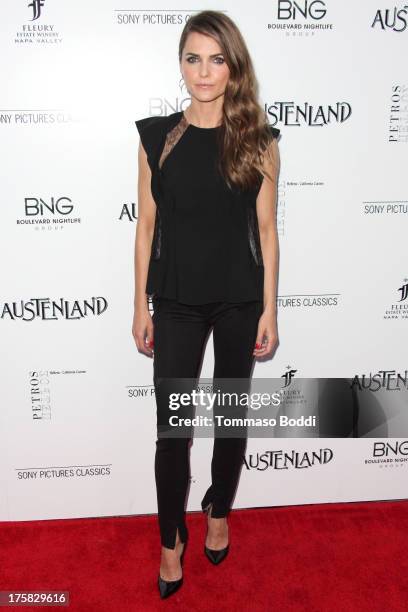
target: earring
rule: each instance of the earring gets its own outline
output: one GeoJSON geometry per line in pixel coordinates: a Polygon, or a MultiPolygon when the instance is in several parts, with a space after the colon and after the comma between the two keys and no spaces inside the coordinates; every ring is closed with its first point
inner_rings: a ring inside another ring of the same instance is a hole
{"type": "Polygon", "coordinates": [[[186,89],[186,85],[184,79],[184,78],[182,75],[181,78],[179,81],[179,85],[180,91],[184,91],[182,90],[186,89]]]}

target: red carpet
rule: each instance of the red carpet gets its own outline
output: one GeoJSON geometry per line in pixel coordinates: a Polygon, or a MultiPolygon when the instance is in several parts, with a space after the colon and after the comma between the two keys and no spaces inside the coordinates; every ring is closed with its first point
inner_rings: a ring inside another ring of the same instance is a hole
{"type": "MultiPolygon", "coordinates": [[[[227,611],[252,612],[287,611],[324,612],[405,611],[408,607],[408,501],[400,501],[311,505],[232,511],[229,520],[231,551],[221,566],[212,566],[202,552],[207,519],[202,512],[187,513],[190,540],[184,562],[184,584],[176,594],[165,600],[160,600],[156,584],[160,552],[158,529],[155,516],[12,522],[0,522],[0,590],[66,590],[70,592],[70,606],[47,608],[83,612],[119,612],[167,610],[198,612],[227,611]]],[[[18,607],[27,611],[40,607],[18,607]]]]}

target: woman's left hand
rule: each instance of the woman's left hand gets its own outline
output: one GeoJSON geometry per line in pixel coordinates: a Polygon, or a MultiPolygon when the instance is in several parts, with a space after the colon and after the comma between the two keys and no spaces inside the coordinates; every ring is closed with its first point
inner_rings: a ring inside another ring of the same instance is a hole
{"type": "Polygon", "coordinates": [[[265,310],[259,319],[258,325],[258,329],[255,348],[252,354],[257,357],[263,357],[271,353],[277,342],[278,338],[276,314],[269,311],[265,310]]]}

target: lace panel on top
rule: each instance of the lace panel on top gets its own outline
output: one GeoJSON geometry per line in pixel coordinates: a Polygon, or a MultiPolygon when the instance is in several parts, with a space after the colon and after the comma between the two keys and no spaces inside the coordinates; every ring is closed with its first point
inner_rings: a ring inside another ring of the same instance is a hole
{"type": "Polygon", "coordinates": [[[166,140],[159,161],[159,168],[161,169],[163,165],[164,161],[173,149],[189,125],[188,121],[183,114],[181,119],[178,124],[167,133],[166,140]]]}

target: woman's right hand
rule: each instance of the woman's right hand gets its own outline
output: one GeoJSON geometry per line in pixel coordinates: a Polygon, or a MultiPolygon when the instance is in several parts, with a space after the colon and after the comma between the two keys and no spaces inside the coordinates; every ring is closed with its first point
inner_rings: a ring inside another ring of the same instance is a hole
{"type": "Polygon", "coordinates": [[[135,340],[138,351],[152,357],[154,353],[153,346],[154,348],[154,325],[147,304],[142,307],[135,307],[132,328],[132,334],[135,340]]]}

